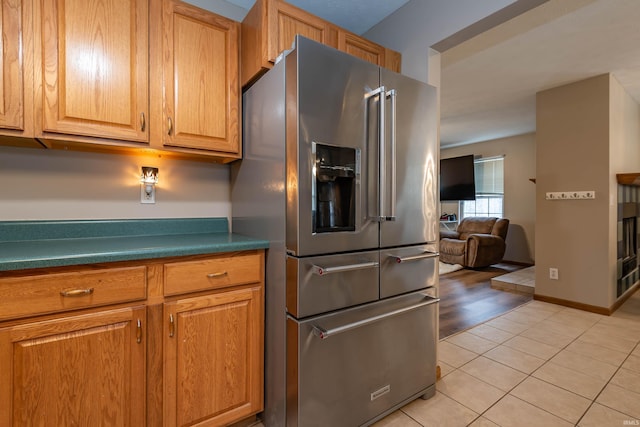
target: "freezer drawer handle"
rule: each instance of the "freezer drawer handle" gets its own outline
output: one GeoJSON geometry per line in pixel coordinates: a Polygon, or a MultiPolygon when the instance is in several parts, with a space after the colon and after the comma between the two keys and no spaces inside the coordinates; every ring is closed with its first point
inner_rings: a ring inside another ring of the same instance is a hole
{"type": "Polygon", "coordinates": [[[425,295],[425,301],[382,314],[358,321],[344,325],[331,329],[325,329],[318,325],[313,325],[313,334],[321,339],[326,339],[337,334],[345,332],[394,316],[419,308],[439,302],[439,298],[433,298],[425,295]]]}
{"type": "Polygon", "coordinates": [[[339,266],[329,267],[325,267],[314,265],[312,267],[312,272],[318,276],[322,276],[327,274],[344,272],[379,267],[379,262],[372,261],[369,262],[354,264],[339,266]]]}
{"type": "Polygon", "coordinates": [[[396,263],[401,263],[405,262],[418,260],[437,257],[439,253],[429,252],[428,251],[421,254],[410,256],[403,257],[391,255],[389,255],[389,258],[395,259],[396,263]]]}

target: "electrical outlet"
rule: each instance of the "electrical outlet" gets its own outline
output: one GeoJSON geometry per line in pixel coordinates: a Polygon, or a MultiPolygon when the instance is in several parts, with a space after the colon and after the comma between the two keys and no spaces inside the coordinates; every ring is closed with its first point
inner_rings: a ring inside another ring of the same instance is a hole
{"type": "Polygon", "coordinates": [[[558,280],[558,269],[556,268],[549,268],[549,278],[553,280],[558,280]]]}
{"type": "Polygon", "coordinates": [[[142,184],[141,187],[141,196],[140,203],[143,204],[155,204],[155,186],[153,185],[148,185],[142,184]]]}

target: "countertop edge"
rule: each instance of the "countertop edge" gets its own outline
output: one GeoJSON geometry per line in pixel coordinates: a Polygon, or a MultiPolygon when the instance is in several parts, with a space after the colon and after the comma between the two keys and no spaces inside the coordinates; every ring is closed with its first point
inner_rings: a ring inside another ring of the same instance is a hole
{"type": "Polygon", "coordinates": [[[219,242],[208,244],[166,246],[161,248],[112,250],[111,252],[103,252],[66,254],[58,256],[53,255],[45,258],[30,258],[3,260],[0,256],[0,272],[68,266],[76,266],[102,263],[128,261],[141,261],[162,258],[195,255],[217,254],[221,253],[248,250],[267,249],[270,243],[265,240],[254,239],[244,236],[224,233],[225,236],[240,238],[240,241],[226,242],[219,242]]]}

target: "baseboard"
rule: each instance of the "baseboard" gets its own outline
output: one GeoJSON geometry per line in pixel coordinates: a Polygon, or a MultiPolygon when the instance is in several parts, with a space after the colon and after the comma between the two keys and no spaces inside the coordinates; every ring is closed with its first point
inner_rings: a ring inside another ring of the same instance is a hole
{"type": "Polygon", "coordinates": [[[634,293],[640,289],[640,282],[636,282],[636,284],[634,285],[625,292],[611,307],[611,313],[615,312],[618,308],[631,297],[634,293]]]}
{"type": "Polygon", "coordinates": [[[536,293],[534,296],[534,300],[560,305],[581,310],[609,316],[612,312],[610,308],[603,307],[586,304],[568,300],[553,297],[542,295],[536,293]]]}
{"type": "Polygon", "coordinates": [[[551,303],[590,312],[609,316],[622,306],[640,287],[640,282],[638,282],[633,286],[609,308],[580,303],[576,302],[553,297],[538,294],[534,294],[534,300],[551,303]]]}

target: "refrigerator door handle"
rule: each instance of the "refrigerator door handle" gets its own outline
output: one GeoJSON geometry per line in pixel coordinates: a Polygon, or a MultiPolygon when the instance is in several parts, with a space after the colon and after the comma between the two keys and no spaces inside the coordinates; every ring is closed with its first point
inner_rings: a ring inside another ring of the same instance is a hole
{"type": "Polygon", "coordinates": [[[395,259],[396,263],[400,263],[418,260],[437,257],[439,256],[439,253],[426,251],[426,252],[416,255],[403,257],[399,256],[389,255],[389,258],[395,259]]]}
{"type": "Polygon", "coordinates": [[[365,94],[366,106],[368,111],[368,103],[371,98],[378,97],[379,103],[377,125],[378,123],[378,132],[379,136],[378,141],[378,169],[379,173],[378,182],[378,195],[377,212],[370,218],[379,222],[383,222],[386,218],[384,214],[384,205],[386,197],[386,190],[383,185],[386,181],[385,158],[385,133],[386,113],[385,108],[387,92],[385,86],[381,86],[365,94]]]}
{"type": "Polygon", "coordinates": [[[374,261],[361,263],[345,265],[330,267],[324,267],[316,265],[312,265],[312,272],[318,276],[322,276],[333,273],[337,273],[358,270],[362,269],[375,268],[379,266],[379,263],[374,261]]]}
{"type": "Polygon", "coordinates": [[[422,302],[414,304],[381,314],[336,327],[331,329],[326,329],[319,325],[312,325],[314,335],[321,339],[326,339],[332,336],[358,328],[394,316],[404,313],[429,305],[439,302],[439,298],[435,298],[425,295],[424,294],[425,299],[422,302]]]}
{"type": "MultiPolygon", "coordinates": [[[[390,162],[391,167],[390,204],[390,210],[389,215],[385,215],[385,219],[388,221],[396,221],[396,114],[397,104],[396,100],[397,96],[397,91],[393,89],[386,92],[385,99],[390,97],[391,103],[391,113],[390,146],[391,149],[390,154],[391,155],[390,162]]],[[[381,188],[385,188],[384,187],[381,183],[381,188]]],[[[384,147],[384,139],[383,141],[383,149],[384,147]]]]}

